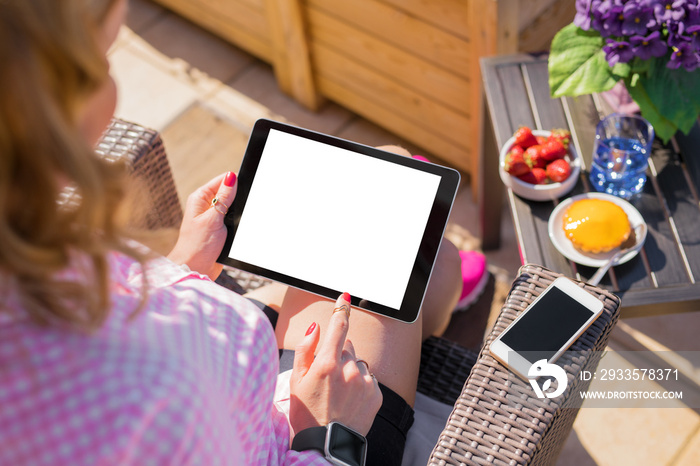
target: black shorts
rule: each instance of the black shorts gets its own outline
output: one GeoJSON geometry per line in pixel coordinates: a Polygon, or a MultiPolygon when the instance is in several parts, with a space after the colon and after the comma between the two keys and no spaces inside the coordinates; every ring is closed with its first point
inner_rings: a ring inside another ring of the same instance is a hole
{"type": "MultiPolygon", "coordinates": [[[[392,390],[380,383],[378,383],[384,399],[367,437],[368,444],[367,465],[388,466],[401,464],[406,441],[406,435],[414,421],[414,411],[404,399],[392,390]]],[[[284,372],[293,368],[294,350],[280,350],[279,373],[284,372]]],[[[260,308],[270,320],[274,328],[277,322],[278,315],[275,310],[256,300],[248,299],[260,308]]]]}

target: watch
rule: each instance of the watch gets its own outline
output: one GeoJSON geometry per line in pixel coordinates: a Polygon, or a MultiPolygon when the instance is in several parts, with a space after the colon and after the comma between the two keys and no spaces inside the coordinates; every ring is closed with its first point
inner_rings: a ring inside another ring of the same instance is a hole
{"type": "Polygon", "coordinates": [[[337,422],[332,422],[327,425],[309,428],[301,431],[294,436],[291,449],[297,451],[313,449],[321,451],[332,464],[343,466],[365,466],[367,447],[367,441],[365,437],[357,432],[337,422]]]}

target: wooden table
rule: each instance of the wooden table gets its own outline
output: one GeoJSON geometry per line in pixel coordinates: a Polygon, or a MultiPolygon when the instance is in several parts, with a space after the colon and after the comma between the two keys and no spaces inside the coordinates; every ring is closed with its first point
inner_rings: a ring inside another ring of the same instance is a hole
{"type": "MultiPolygon", "coordinates": [[[[505,191],[513,218],[523,263],[536,263],[574,278],[588,280],[596,269],[571,262],[556,250],[548,236],[548,218],[558,202],[534,202],[523,199],[504,187],[498,175],[498,161],[499,149],[520,125],[526,125],[538,129],[567,128],[571,131],[573,142],[584,163],[580,179],[569,197],[593,190],[588,179],[596,125],[600,118],[611,111],[600,96],[592,95],[573,98],[552,99],[549,95],[547,56],[519,55],[484,58],[480,60],[486,100],[484,124],[484,146],[482,166],[483,186],[479,193],[483,244],[486,249],[498,246],[503,196],[505,191]]],[[[667,145],[655,140],[648,171],[649,179],[642,193],[630,201],[641,213],[649,228],[645,246],[634,259],[611,270],[599,285],[612,291],[622,298],[622,318],[695,311],[700,309],[700,244],[700,202],[698,198],[700,183],[700,127],[696,124],[688,136],[679,134],[667,145]]]]}

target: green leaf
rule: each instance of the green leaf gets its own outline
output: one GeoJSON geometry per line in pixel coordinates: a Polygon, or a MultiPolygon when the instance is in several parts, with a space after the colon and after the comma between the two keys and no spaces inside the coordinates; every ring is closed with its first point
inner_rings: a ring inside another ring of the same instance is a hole
{"type": "Polygon", "coordinates": [[[626,84],[631,96],[639,106],[643,117],[647,119],[653,126],[658,137],[666,143],[679,130],[687,135],[700,114],[700,75],[680,69],[672,70],[665,66],[666,60],[651,60],[646,73],[638,76],[637,80],[627,79],[626,84]]]}
{"type": "Polygon", "coordinates": [[[642,60],[638,57],[635,57],[631,63],[631,69],[630,74],[636,73],[642,75],[648,74],[650,69],[654,64],[657,59],[652,57],[651,59],[646,60],[642,60]]]}
{"type": "Polygon", "coordinates": [[[672,122],[683,132],[687,134],[700,114],[700,75],[696,72],[689,72],[682,68],[676,69],[670,69],[665,66],[665,60],[656,60],[647,76],[641,75],[639,81],[643,86],[660,114],[672,122]]]}
{"type": "MultiPolygon", "coordinates": [[[[612,74],[616,76],[618,80],[621,78],[625,78],[629,76],[633,71],[632,66],[628,63],[616,63],[612,70],[612,74]]],[[[607,61],[606,62],[606,66],[608,66],[607,61]]]]}
{"type": "Polygon", "coordinates": [[[638,79],[636,85],[632,86],[626,79],[626,84],[628,91],[635,102],[639,105],[641,114],[654,128],[656,134],[662,141],[667,142],[677,132],[678,128],[674,122],[668,119],[661,114],[647,92],[643,84],[638,79]]]}
{"type": "Polygon", "coordinates": [[[562,29],[557,33],[552,41],[548,65],[550,91],[551,97],[559,97],[567,95],[574,96],[601,92],[611,89],[617,81],[629,73],[629,68],[621,69],[624,75],[615,75],[605,59],[605,54],[602,49],[605,40],[595,31],[584,31],[572,23],[562,29]]]}

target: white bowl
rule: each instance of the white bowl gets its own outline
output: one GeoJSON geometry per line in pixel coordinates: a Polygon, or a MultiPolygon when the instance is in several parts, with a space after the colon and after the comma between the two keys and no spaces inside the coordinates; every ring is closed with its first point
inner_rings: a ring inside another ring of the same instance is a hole
{"type": "MultiPolygon", "coordinates": [[[[512,189],[514,193],[526,199],[536,201],[546,201],[558,199],[572,190],[578,181],[580,173],[580,158],[576,152],[573,143],[570,143],[568,149],[568,155],[564,157],[569,161],[571,168],[571,173],[569,177],[562,182],[534,185],[523,181],[505,171],[504,166],[506,155],[514,144],[516,138],[512,137],[505,143],[501,149],[499,159],[499,173],[502,180],[505,185],[512,189]]],[[[533,135],[547,137],[552,133],[550,131],[538,130],[532,130],[533,135]]]]}

